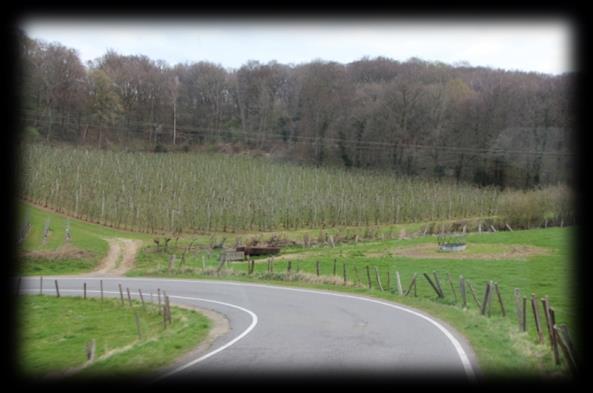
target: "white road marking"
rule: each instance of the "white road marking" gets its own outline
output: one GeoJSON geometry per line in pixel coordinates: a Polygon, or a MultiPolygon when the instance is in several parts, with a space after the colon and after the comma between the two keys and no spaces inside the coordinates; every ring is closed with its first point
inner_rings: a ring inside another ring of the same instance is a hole
{"type": "MultiPolygon", "coordinates": [[[[125,277],[124,280],[147,281],[152,281],[156,280],[161,281],[194,283],[213,284],[219,284],[241,286],[249,286],[285,290],[308,293],[312,293],[338,297],[348,298],[366,301],[383,305],[403,311],[424,319],[439,329],[447,338],[451,342],[459,357],[467,377],[472,381],[476,379],[475,372],[465,351],[457,339],[443,326],[438,322],[431,318],[418,312],[403,306],[363,297],[326,291],[321,291],[309,289],[275,286],[263,284],[247,283],[211,280],[200,280],[157,278],[125,277]]],[[[103,278],[99,277],[85,278],[83,279],[97,280],[104,279],[117,280],[117,278],[107,277],[103,278]]],[[[74,277],[54,277],[61,279],[79,280],[82,278],[74,277]]]]}

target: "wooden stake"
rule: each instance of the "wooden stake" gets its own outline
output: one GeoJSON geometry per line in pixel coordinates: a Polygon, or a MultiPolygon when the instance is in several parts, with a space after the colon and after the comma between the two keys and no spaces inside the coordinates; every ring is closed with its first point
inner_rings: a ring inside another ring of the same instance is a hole
{"type": "Polygon", "coordinates": [[[384,291],[383,287],[381,282],[380,275],[376,266],[374,268],[376,275],[376,279],[379,287],[381,291],[384,291]]]}
{"type": "Polygon", "coordinates": [[[83,287],[83,299],[87,300],[86,299],[86,294],[87,284],[88,283],[84,282],[83,287]]]}
{"type": "Polygon", "coordinates": [[[347,283],[347,267],[345,261],[343,264],[343,282],[345,286],[347,283]]]}
{"type": "Polygon", "coordinates": [[[438,289],[439,294],[440,292],[440,297],[443,298],[445,297],[439,280],[436,271],[433,271],[433,275],[435,279],[435,284],[438,289]]]}
{"type": "Polygon", "coordinates": [[[386,274],[387,274],[387,282],[386,286],[388,291],[391,292],[392,292],[391,289],[391,285],[390,287],[391,282],[390,275],[390,271],[388,270],[386,274]]]}
{"type": "Polygon", "coordinates": [[[55,282],[56,293],[58,298],[60,297],[59,289],[58,285],[58,281],[56,280],[54,280],[55,282]]]}
{"type": "Polygon", "coordinates": [[[157,288],[158,299],[158,303],[159,313],[163,312],[162,311],[161,304],[161,295],[160,288],[157,288]]]}
{"type": "Polygon", "coordinates": [[[538,336],[538,340],[540,344],[543,344],[544,340],[543,332],[541,326],[538,307],[536,297],[532,292],[531,297],[531,304],[535,322],[536,330],[538,336]]]}
{"type": "Polygon", "coordinates": [[[433,283],[428,274],[424,273],[423,274],[429,283],[436,293],[439,298],[442,298],[441,292],[439,290],[434,283],[433,283]]]}
{"type": "Polygon", "coordinates": [[[409,287],[404,296],[408,296],[412,288],[413,285],[415,289],[416,282],[416,278],[417,274],[415,273],[414,273],[411,281],[409,287]]]}
{"type": "Polygon", "coordinates": [[[143,295],[141,289],[138,289],[140,298],[141,299],[142,307],[145,308],[145,303],[143,297],[143,295]]]}
{"type": "Polygon", "coordinates": [[[568,329],[566,325],[559,326],[555,325],[553,328],[558,338],[558,342],[566,360],[573,374],[577,373],[576,372],[576,354],[569,335],[568,329]]]}
{"type": "Polygon", "coordinates": [[[370,266],[366,265],[367,278],[368,282],[368,288],[371,289],[371,280],[369,267],[370,266]]]}
{"type": "Polygon", "coordinates": [[[118,284],[119,289],[120,293],[120,296],[122,307],[124,304],[123,292],[121,284],[118,284]]]}
{"type": "Polygon", "coordinates": [[[470,281],[468,279],[467,284],[467,285],[470,290],[471,295],[477,305],[480,310],[482,308],[481,304],[478,299],[474,289],[473,288],[470,281]]]}
{"type": "Polygon", "coordinates": [[[487,308],[490,291],[490,283],[487,283],[485,289],[484,297],[482,305],[480,312],[481,315],[485,315],[486,309],[487,308]]]}
{"type": "Polygon", "coordinates": [[[93,340],[88,341],[86,345],[86,351],[87,361],[90,363],[94,362],[95,358],[96,347],[96,343],[95,339],[91,339],[93,340]]]}
{"type": "Polygon", "coordinates": [[[556,325],[555,312],[553,308],[549,307],[550,318],[553,334],[553,347],[552,347],[554,359],[556,365],[560,365],[560,359],[558,345],[558,335],[554,327],[556,325]]]}
{"type": "Polygon", "coordinates": [[[319,278],[320,274],[320,265],[319,267],[320,262],[318,261],[316,261],[316,273],[319,278]]]}
{"type": "Polygon", "coordinates": [[[103,282],[104,281],[100,280],[100,298],[102,302],[103,300],[103,295],[104,297],[103,290],[103,282]]]}
{"type": "Polygon", "coordinates": [[[521,293],[519,288],[515,288],[514,290],[514,294],[516,309],[518,325],[519,325],[519,330],[522,331],[522,320],[521,299],[521,293]]]}
{"type": "Polygon", "coordinates": [[[287,264],[287,273],[290,274],[291,272],[291,261],[289,260],[287,264]]]}
{"type": "Polygon", "coordinates": [[[169,297],[167,294],[166,298],[167,310],[167,318],[170,325],[172,322],[171,315],[171,311],[169,297]]]}
{"type": "Polygon", "coordinates": [[[400,296],[404,294],[403,293],[401,281],[400,275],[399,271],[396,271],[396,277],[397,283],[398,293],[400,296]]]}
{"type": "Polygon", "coordinates": [[[334,258],[333,267],[333,276],[337,275],[336,274],[336,266],[337,262],[336,258],[334,258]]]}
{"type": "Polygon", "coordinates": [[[126,288],[127,292],[128,302],[129,300],[129,306],[132,307],[132,302],[130,293],[129,288],[126,288]]]}
{"type": "Polygon", "coordinates": [[[43,293],[43,276],[41,276],[40,279],[40,293],[38,294],[42,295],[43,293]]]}
{"type": "Polygon", "coordinates": [[[546,325],[548,333],[550,345],[551,349],[553,346],[553,328],[551,324],[550,318],[549,307],[549,300],[547,295],[543,298],[541,298],[546,325]]]}
{"type": "Polygon", "coordinates": [[[447,273],[447,279],[450,285],[454,298],[454,302],[457,303],[457,301],[456,292],[453,284],[450,278],[450,276],[448,272],[447,273]]]}
{"type": "Polygon", "coordinates": [[[463,276],[461,274],[460,277],[460,292],[462,303],[462,307],[465,308],[467,307],[467,300],[465,284],[465,280],[463,276]]]}
{"type": "Polygon", "coordinates": [[[495,281],[494,286],[497,296],[501,309],[501,311],[504,318],[506,316],[506,314],[502,298],[500,292],[497,282],[496,283],[495,281]]]}

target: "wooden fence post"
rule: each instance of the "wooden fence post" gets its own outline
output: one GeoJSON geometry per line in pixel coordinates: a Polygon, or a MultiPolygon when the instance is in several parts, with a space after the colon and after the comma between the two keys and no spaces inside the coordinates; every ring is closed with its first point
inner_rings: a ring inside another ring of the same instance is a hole
{"type": "Polygon", "coordinates": [[[347,285],[347,267],[345,261],[343,264],[343,279],[344,285],[347,285]]]}
{"type": "Polygon", "coordinates": [[[87,361],[90,363],[94,362],[95,358],[96,348],[96,343],[95,339],[91,339],[93,340],[88,341],[86,345],[86,351],[87,361]]]}
{"type": "Polygon", "coordinates": [[[461,274],[460,277],[460,292],[462,303],[462,307],[465,308],[467,307],[467,300],[465,284],[465,280],[463,276],[461,274]]]}
{"type": "Polygon", "coordinates": [[[158,300],[158,304],[159,314],[160,314],[162,310],[161,307],[161,295],[160,288],[157,288],[158,300]]]}
{"type": "Polygon", "coordinates": [[[489,296],[490,292],[490,285],[489,281],[486,285],[485,290],[483,301],[480,312],[481,315],[485,315],[486,309],[488,305],[489,296]]]}
{"type": "Polygon", "coordinates": [[[388,291],[391,292],[392,292],[391,289],[391,285],[390,287],[391,281],[390,272],[388,269],[387,274],[387,282],[386,286],[388,291]]]}
{"type": "Polygon", "coordinates": [[[43,276],[41,276],[40,279],[40,293],[38,294],[42,295],[43,293],[43,276]]]}
{"type": "Polygon", "coordinates": [[[553,346],[553,328],[551,324],[550,318],[549,307],[549,300],[547,295],[543,298],[541,298],[545,320],[549,338],[551,349],[553,346]]]}
{"type": "Polygon", "coordinates": [[[450,278],[449,272],[447,272],[447,279],[450,285],[454,298],[454,302],[457,303],[457,298],[455,289],[453,284],[450,278]]]}
{"type": "Polygon", "coordinates": [[[368,288],[371,289],[371,280],[369,267],[370,266],[366,265],[367,278],[368,282],[368,288]]]}
{"type": "Polygon", "coordinates": [[[103,290],[103,282],[104,281],[100,280],[100,298],[102,302],[103,300],[104,295],[103,290]]]}
{"type": "Polygon", "coordinates": [[[337,262],[336,258],[334,258],[333,265],[333,276],[337,275],[336,274],[336,266],[337,262]]]}
{"type": "Polygon", "coordinates": [[[129,300],[129,306],[132,307],[132,302],[130,293],[129,288],[126,288],[127,292],[128,302],[129,300]]]}
{"type": "Polygon", "coordinates": [[[519,288],[515,288],[514,291],[514,296],[516,308],[517,318],[520,332],[521,331],[522,331],[522,320],[521,299],[521,292],[519,288]]]}
{"type": "Polygon", "coordinates": [[[575,374],[576,372],[576,354],[569,335],[567,325],[559,325],[561,326],[554,325],[553,328],[558,338],[558,342],[572,373],[575,374]]]}
{"type": "Polygon", "coordinates": [[[169,297],[167,294],[166,298],[167,310],[167,319],[170,325],[172,322],[171,315],[171,311],[169,297]]]}
{"type": "Polygon", "coordinates": [[[555,363],[556,365],[560,365],[560,359],[558,347],[558,335],[554,327],[556,325],[555,312],[553,308],[549,307],[550,316],[550,320],[552,328],[553,334],[553,352],[555,363]]]}
{"type": "Polygon", "coordinates": [[[467,285],[470,290],[472,297],[480,310],[481,310],[482,306],[478,299],[474,289],[473,288],[470,281],[468,279],[467,284],[467,285]]]}
{"type": "Polygon", "coordinates": [[[538,340],[540,344],[543,344],[544,340],[543,331],[542,331],[540,319],[539,314],[536,297],[534,293],[532,293],[531,296],[531,304],[535,322],[536,330],[538,336],[538,340]]]}
{"type": "Polygon", "coordinates": [[[400,275],[399,271],[396,271],[396,277],[397,283],[398,293],[400,296],[404,294],[403,293],[401,281],[400,275]]]}
{"type": "Polygon", "coordinates": [[[120,284],[118,284],[120,295],[121,302],[122,306],[124,305],[124,301],[123,294],[122,285],[120,284]]]}
{"type": "Polygon", "coordinates": [[[436,286],[432,281],[427,273],[423,273],[423,274],[431,286],[437,294],[438,297],[441,298],[443,297],[442,294],[436,286]]]}
{"type": "Polygon", "coordinates": [[[378,286],[381,291],[384,291],[381,281],[379,272],[376,266],[374,266],[374,268],[376,275],[376,281],[377,279],[378,286]]]}
{"type": "Polygon", "coordinates": [[[145,304],[143,296],[141,289],[138,289],[140,298],[141,299],[142,307],[145,308],[145,304]]]}
{"type": "Polygon", "coordinates": [[[408,289],[405,294],[405,296],[408,296],[412,288],[413,285],[414,287],[414,291],[416,295],[416,279],[417,273],[414,273],[408,289]]]}
{"type": "Polygon", "coordinates": [[[60,297],[59,289],[58,285],[58,281],[56,280],[54,280],[55,282],[56,293],[58,298],[60,297]]]}
{"type": "Polygon", "coordinates": [[[436,272],[437,271],[433,271],[433,275],[435,279],[435,284],[438,289],[439,294],[440,292],[440,297],[442,298],[446,297],[444,295],[444,293],[440,284],[440,281],[436,272]]]}
{"type": "Polygon", "coordinates": [[[494,286],[497,296],[501,309],[501,311],[504,318],[506,316],[506,314],[502,298],[500,292],[497,282],[496,283],[495,281],[494,286]]]}
{"type": "Polygon", "coordinates": [[[319,267],[320,262],[318,261],[316,261],[316,273],[319,278],[320,274],[320,265],[319,267]]]}
{"type": "Polygon", "coordinates": [[[287,273],[290,274],[291,272],[291,261],[289,260],[287,264],[287,273]]]}

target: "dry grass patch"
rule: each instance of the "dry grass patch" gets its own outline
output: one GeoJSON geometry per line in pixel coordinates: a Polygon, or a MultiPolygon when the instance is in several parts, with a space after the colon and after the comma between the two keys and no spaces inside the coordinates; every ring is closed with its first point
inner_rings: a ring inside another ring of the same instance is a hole
{"type": "Polygon", "coordinates": [[[468,244],[466,250],[457,252],[444,252],[439,250],[436,244],[428,243],[430,244],[419,244],[407,247],[398,248],[382,253],[366,253],[365,256],[370,257],[396,256],[421,259],[468,259],[491,260],[525,260],[529,257],[545,255],[550,255],[552,251],[546,248],[528,245],[498,244],[468,244]]]}
{"type": "Polygon", "coordinates": [[[50,260],[81,259],[89,259],[95,256],[93,253],[79,248],[69,243],[65,243],[55,250],[50,251],[48,250],[44,250],[32,251],[23,253],[23,256],[28,258],[50,260]]]}

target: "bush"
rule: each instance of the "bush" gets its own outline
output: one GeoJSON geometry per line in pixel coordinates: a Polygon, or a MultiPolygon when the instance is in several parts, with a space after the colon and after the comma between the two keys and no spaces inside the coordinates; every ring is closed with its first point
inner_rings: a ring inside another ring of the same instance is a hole
{"type": "Polygon", "coordinates": [[[156,153],[166,153],[168,151],[166,147],[159,143],[155,146],[153,151],[156,153]]]}
{"type": "Polygon", "coordinates": [[[522,228],[526,229],[546,225],[558,225],[562,220],[567,223],[572,221],[572,197],[568,188],[564,186],[552,186],[541,189],[502,194],[500,202],[499,213],[501,219],[512,227],[522,228]]]}

